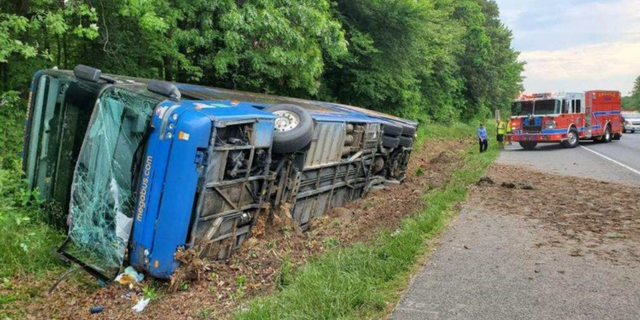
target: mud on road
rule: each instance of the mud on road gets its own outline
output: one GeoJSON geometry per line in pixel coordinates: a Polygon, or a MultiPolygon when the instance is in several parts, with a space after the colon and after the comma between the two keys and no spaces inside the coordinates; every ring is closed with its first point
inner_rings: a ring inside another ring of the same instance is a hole
{"type": "Polygon", "coordinates": [[[549,319],[640,320],[640,208],[638,202],[640,191],[637,187],[551,174],[522,167],[494,164],[483,179],[473,186],[459,214],[439,240],[437,248],[429,258],[422,272],[415,278],[390,318],[395,320],[428,319],[528,320],[549,319]]]}
{"type": "Polygon", "coordinates": [[[571,256],[593,255],[616,264],[640,266],[640,187],[588,179],[563,176],[545,173],[530,169],[508,165],[494,165],[486,175],[494,182],[480,181],[471,194],[468,202],[493,210],[497,213],[520,216],[557,232],[557,236],[551,237],[547,241],[536,244],[537,247],[551,246],[569,248],[571,256]]]}
{"type": "MultiPolygon", "coordinates": [[[[25,300],[13,305],[10,313],[29,319],[80,319],[89,318],[89,308],[100,306],[105,308],[102,312],[91,317],[102,319],[226,319],[238,308],[253,297],[270,293],[286,282],[295,268],[304,264],[307,260],[332,248],[348,245],[352,243],[369,241],[383,230],[396,230],[402,219],[424,208],[424,191],[437,188],[447,182],[462,160],[462,155],[476,141],[470,140],[430,140],[421,148],[413,153],[406,180],[403,184],[375,191],[343,208],[336,208],[323,217],[312,221],[309,232],[301,232],[286,218],[277,219],[270,225],[263,216],[253,231],[253,236],[226,261],[194,261],[199,281],[177,280],[165,282],[148,279],[130,289],[116,284],[106,288],[95,289],[94,280],[82,274],[72,281],[63,282],[52,294],[44,293],[60,274],[50,274],[48,279],[38,280],[28,275],[21,275],[11,280],[13,292],[29,292],[25,300]],[[134,313],[131,308],[142,295],[154,297],[143,313],[134,313]]],[[[7,293],[7,289],[0,289],[0,293],[7,293]]]]}

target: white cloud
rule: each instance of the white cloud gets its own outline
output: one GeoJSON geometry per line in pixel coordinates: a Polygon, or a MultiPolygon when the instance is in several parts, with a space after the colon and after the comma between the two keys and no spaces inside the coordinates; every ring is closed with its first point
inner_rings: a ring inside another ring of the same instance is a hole
{"type": "Polygon", "coordinates": [[[522,52],[521,59],[527,62],[525,73],[525,87],[528,91],[575,90],[604,89],[614,89],[626,93],[631,89],[633,79],[640,74],[640,43],[634,42],[617,42],[591,45],[575,48],[559,50],[545,50],[522,52]],[[546,83],[561,87],[543,88],[546,83]]]}
{"type": "Polygon", "coordinates": [[[514,32],[514,48],[522,51],[521,59],[527,62],[525,74],[525,87],[527,91],[586,90],[599,88],[619,90],[626,94],[631,88],[633,81],[640,73],[640,0],[497,0],[501,10],[502,19],[514,32]]]}
{"type": "Polygon", "coordinates": [[[521,53],[521,58],[527,62],[526,71],[528,76],[533,77],[560,79],[579,79],[595,77],[608,77],[632,74],[640,74],[640,43],[632,43],[619,42],[615,43],[606,43],[586,46],[570,49],[547,51],[530,51],[521,53]]]}

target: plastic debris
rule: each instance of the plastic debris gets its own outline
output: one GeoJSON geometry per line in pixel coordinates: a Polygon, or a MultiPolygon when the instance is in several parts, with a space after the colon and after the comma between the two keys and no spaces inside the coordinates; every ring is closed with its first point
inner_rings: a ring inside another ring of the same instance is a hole
{"type": "Polygon", "coordinates": [[[148,298],[144,298],[140,300],[139,299],[138,303],[131,309],[138,313],[142,312],[146,307],[150,301],[150,299],[148,298]]]}
{"type": "Polygon", "coordinates": [[[98,306],[90,308],[90,313],[93,314],[101,313],[105,308],[104,306],[98,306]]]}
{"type": "Polygon", "coordinates": [[[125,269],[123,273],[119,274],[114,280],[123,285],[132,285],[143,281],[144,280],[144,276],[143,274],[136,271],[133,267],[130,266],[125,269]]]}
{"type": "Polygon", "coordinates": [[[137,300],[137,297],[140,292],[132,289],[133,290],[127,290],[123,295],[122,293],[121,298],[128,300],[137,300]]]}

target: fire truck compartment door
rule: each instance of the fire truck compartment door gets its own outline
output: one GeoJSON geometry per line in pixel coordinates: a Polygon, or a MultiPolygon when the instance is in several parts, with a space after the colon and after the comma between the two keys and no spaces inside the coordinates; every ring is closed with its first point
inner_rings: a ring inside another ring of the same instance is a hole
{"type": "Polygon", "coordinates": [[[592,107],[590,106],[586,106],[585,113],[585,119],[584,117],[585,125],[585,136],[588,138],[592,136],[592,107]]]}

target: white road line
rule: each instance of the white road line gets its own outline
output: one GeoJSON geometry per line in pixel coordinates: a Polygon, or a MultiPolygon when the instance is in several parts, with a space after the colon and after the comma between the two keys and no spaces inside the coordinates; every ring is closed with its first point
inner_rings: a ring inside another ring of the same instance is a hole
{"type": "Polygon", "coordinates": [[[635,173],[636,174],[640,175],[640,171],[629,166],[611,158],[600,153],[589,148],[583,146],[579,146],[582,148],[601,157],[614,163],[618,165],[635,173]]]}

